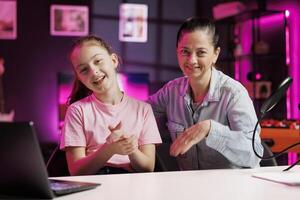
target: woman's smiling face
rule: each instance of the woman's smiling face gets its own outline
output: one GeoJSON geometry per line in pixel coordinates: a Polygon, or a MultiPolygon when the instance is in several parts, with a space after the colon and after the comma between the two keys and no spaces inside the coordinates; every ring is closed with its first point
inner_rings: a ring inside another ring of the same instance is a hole
{"type": "Polygon", "coordinates": [[[177,56],[179,65],[184,74],[190,78],[200,79],[206,75],[210,70],[217,60],[220,51],[220,47],[215,49],[212,43],[212,39],[208,32],[200,29],[197,29],[191,32],[184,32],[180,39],[178,43],[177,50],[177,56]]]}

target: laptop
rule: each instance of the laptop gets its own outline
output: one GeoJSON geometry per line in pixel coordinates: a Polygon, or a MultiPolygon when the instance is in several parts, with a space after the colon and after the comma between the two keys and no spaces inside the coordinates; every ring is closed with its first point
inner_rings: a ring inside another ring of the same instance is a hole
{"type": "Polygon", "coordinates": [[[36,134],[33,122],[0,122],[0,196],[9,196],[37,198],[53,198],[57,196],[68,194],[85,190],[92,189],[100,185],[101,184],[96,183],[76,182],[72,181],[54,180],[48,179],[48,175],[36,134]]]}

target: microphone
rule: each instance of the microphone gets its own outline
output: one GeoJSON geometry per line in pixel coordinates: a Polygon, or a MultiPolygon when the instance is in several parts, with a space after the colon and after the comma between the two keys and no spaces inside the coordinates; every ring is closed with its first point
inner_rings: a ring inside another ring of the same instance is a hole
{"type": "MultiPolygon", "coordinates": [[[[265,114],[274,108],[274,107],[284,95],[288,89],[292,82],[292,78],[291,77],[287,77],[279,86],[277,90],[267,99],[261,107],[260,111],[260,115],[256,124],[253,132],[252,143],[252,147],[254,152],[256,156],[263,160],[267,160],[275,158],[281,155],[287,151],[289,149],[300,144],[300,142],[298,143],[296,143],[286,148],[277,154],[272,156],[264,157],[258,154],[255,149],[254,143],[256,130],[260,121],[264,118],[265,114]]],[[[300,162],[300,160],[299,160],[287,168],[282,171],[286,171],[290,169],[300,162]]],[[[300,104],[297,106],[300,107],[300,104]]]]}

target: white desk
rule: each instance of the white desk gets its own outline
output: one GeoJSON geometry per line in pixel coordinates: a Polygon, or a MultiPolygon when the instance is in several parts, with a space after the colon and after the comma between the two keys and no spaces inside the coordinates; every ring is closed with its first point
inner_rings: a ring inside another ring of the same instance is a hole
{"type": "MultiPolygon", "coordinates": [[[[204,170],[196,171],[174,172],[145,173],[114,175],[81,176],[73,177],[61,177],[56,179],[84,181],[101,183],[102,185],[92,190],[82,192],[60,197],[55,199],[86,200],[172,200],[190,200],[194,199],[211,200],[264,200],[280,200],[284,199],[293,200],[299,199],[300,195],[300,186],[289,186],[255,178],[251,176],[254,172],[281,171],[284,167],[263,167],[265,168],[234,170],[204,170]]],[[[300,174],[300,165],[291,170],[300,174]]]]}

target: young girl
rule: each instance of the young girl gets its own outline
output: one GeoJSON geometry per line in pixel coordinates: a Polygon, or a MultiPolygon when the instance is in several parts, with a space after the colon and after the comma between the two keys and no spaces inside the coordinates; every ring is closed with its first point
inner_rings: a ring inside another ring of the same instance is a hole
{"type": "Polygon", "coordinates": [[[161,143],[161,139],[159,133],[152,110],[150,105],[144,102],[133,99],[120,90],[117,80],[117,75],[116,70],[119,64],[118,56],[112,50],[108,44],[100,38],[93,36],[88,36],[80,39],[73,45],[70,55],[70,59],[76,76],[72,93],[69,100],[69,106],[66,113],[64,125],[62,131],[61,144],[60,148],[65,150],[69,169],[71,175],[80,175],[131,172],[145,172],[154,170],[155,158],[155,143],[161,143]]]}

